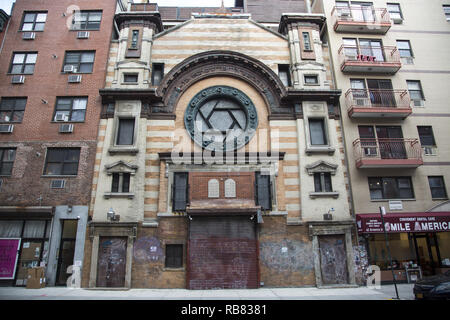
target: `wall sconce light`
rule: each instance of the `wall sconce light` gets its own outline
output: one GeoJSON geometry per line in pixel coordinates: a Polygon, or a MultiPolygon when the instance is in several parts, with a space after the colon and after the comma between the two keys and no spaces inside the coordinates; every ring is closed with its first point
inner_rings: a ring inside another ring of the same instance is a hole
{"type": "Polygon", "coordinates": [[[48,101],[44,99],[41,98],[41,102],[44,104],[48,104],[48,101]]]}
{"type": "Polygon", "coordinates": [[[120,215],[116,215],[114,210],[112,209],[114,208],[110,208],[108,212],[107,213],[107,218],[111,221],[119,221],[120,219],[120,215]]]}

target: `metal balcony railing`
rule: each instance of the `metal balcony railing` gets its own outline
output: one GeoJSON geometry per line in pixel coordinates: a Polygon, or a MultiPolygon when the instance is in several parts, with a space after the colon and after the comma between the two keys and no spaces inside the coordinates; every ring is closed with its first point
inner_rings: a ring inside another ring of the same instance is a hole
{"type": "Polygon", "coordinates": [[[386,139],[370,138],[372,139],[364,138],[358,138],[353,143],[353,149],[355,160],[358,162],[366,160],[416,160],[420,163],[422,160],[422,149],[418,139],[410,138],[395,138],[386,139]]]}
{"type": "Polygon", "coordinates": [[[372,6],[352,6],[348,7],[342,6],[341,7],[337,6],[338,7],[334,7],[331,13],[332,19],[332,23],[335,27],[335,24],[341,22],[354,22],[360,24],[374,25],[374,27],[381,24],[390,24],[390,17],[388,12],[386,8],[375,8],[372,6]]]}
{"type": "Polygon", "coordinates": [[[364,64],[372,67],[383,66],[389,64],[401,64],[400,54],[396,46],[366,46],[342,45],[338,51],[339,58],[341,66],[347,63],[353,63],[364,64]]]}
{"type": "Polygon", "coordinates": [[[411,100],[409,95],[408,90],[400,90],[378,89],[350,89],[346,92],[345,96],[347,108],[349,111],[352,108],[366,108],[371,109],[382,108],[405,109],[410,107],[411,100]]]}

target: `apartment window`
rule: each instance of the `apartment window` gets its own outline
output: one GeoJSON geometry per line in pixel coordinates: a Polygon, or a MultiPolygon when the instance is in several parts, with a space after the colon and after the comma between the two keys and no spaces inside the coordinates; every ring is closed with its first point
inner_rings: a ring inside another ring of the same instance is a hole
{"type": "Polygon", "coordinates": [[[23,23],[22,21],[21,31],[43,31],[44,29],[45,24],[47,16],[47,12],[25,12],[23,18],[23,23]]]}
{"type": "Polygon", "coordinates": [[[429,176],[428,178],[432,199],[447,199],[447,195],[443,177],[441,176],[429,176]]]}
{"type": "Polygon", "coordinates": [[[327,143],[326,132],[325,127],[325,123],[324,119],[309,119],[309,128],[311,145],[326,145],[327,143]]]}
{"type": "Polygon", "coordinates": [[[291,84],[290,73],[289,69],[289,65],[285,64],[279,64],[278,67],[278,74],[281,81],[284,85],[284,86],[289,87],[291,84]]]}
{"type": "Polygon", "coordinates": [[[305,85],[317,85],[319,84],[318,80],[318,76],[316,75],[305,75],[304,78],[305,85]]]}
{"type": "Polygon", "coordinates": [[[369,184],[370,196],[372,200],[383,199],[410,199],[414,198],[414,197],[411,179],[410,177],[370,177],[368,180],[369,184]]]}
{"type": "Polygon", "coordinates": [[[399,51],[401,57],[404,58],[413,57],[412,49],[411,48],[410,41],[408,40],[397,40],[396,43],[397,43],[397,47],[399,51]]]}
{"type": "Polygon", "coordinates": [[[9,73],[14,74],[33,74],[37,58],[37,53],[33,52],[29,52],[27,53],[13,53],[13,57],[11,65],[9,71],[9,73]]]}
{"type": "Polygon", "coordinates": [[[138,81],[138,74],[124,74],[124,83],[137,83],[138,81]]]}
{"type": "Polygon", "coordinates": [[[311,43],[310,39],[310,35],[309,32],[302,32],[303,44],[303,50],[306,51],[312,51],[311,43]]]}
{"type": "Polygon", "coordinates": [[[46,163],[45,164],[44,175],[77,175],[80,153],[80,148],[49,148],[47,151],[46,163]]]}
{"type": "Polygon", "coordinates": [[[182,268],[183,266],[183,245],[181,244],[166,244],[165,265],[166,268],[182,268]]]}
{"type": "MultiPolygon", "coordinates": [[[[74,66],[74,71],[72,72],[79,73],[92,73],[95,55],[95,52],[90,51],[88,52],[66,52],[63,66],[70,66],[74,66]]],[[[63,72],[65,68],[63,67],[63,72]]]]}
{"type": "Polygon", "coordinates": [[[318,173],[314,173],[314,184],[315,192],[332,192],[331,177],[331,173],[327,172],[322,172],[318,173]]]}
{"type": "Polygon", "coordinates": [[[450,21],[450,5],[443,5],[444,14],[445,14],[447,22],[448,21],[450,21]]]}
{"type": "Polygon", "coordinates": [[[436,145],[433,133],[432,128],[431,126],[419,126],[417,127],[418,131],[421,145],[424,146],[434,146],[436,145]]]}
{"type": "Polygon", "coordinates": [[[411,100],[413,100],[415,106],[420,106],[422,105],[422,101],[425,100],[424,97],[420,81],[416,80],[407,80],[407,85],[411,100]]]}
{"type": "Polygon", "coordinates": [[[27,100],[27,98],[2,98],[0,104],[0,122],[21,122],[23,118],[24,113],[27,100]]]}
{"type": "Polygon", "coordinates": [[[164,64],[159,63],[155,63],[153,64],[152,65],[152,85],[156,86],[160,84],[163,78],[164,74],[164,64]]]}
{"type": "Polygon", "coordinates": [[[119,145],[133,145],[134,141],[134,132],[135,120],[134,118],[130,119],[122,118],[118,120],[118,128],[116,144],[119,145]]]}
{"type": "Polygon", "coordinates": [[[188,185],[188,172],[176,172],[173,177],[172,192],[172,211],[185,211],[188,201],[189,188],[188,185]]]}
{"type": "Polygon", "coordinates": [[[76,11],[73,16],[72,25],[73,23],[72,30],[96,30],[100,29],[100,25],[102,16],[102,11],[76,11]]]}
{"type": "Polygon", "coordinates": [[[54,116],[53,121],[64,121],[81,122],[85,120],[85,116],[87,104],[87,98],[81,97],[65,97],[61,98],[57,98],[55,112],[54,116]]]}
{"type": "Polygon", "coordinates": [[[1,148],[0,151],[0,175],[3,176],[10,176],[12,172],[14,160],[15,160],[15,154],[16,150],[12,148],[1,148]]]}
{"type": "Polygon", "coordinates": [[[130,173],[113,173],[112,176],[112,185],[111,192],[119,193],[128,193],[130,190],[130,173]]]}
{"type": "Polygon", "coordinates": [[[403,20],[402,12],[401,11],[400,4],[396,3],[388,3],[387,6],[388,11],[390,16],[390,18],[394,20],[394,22],[403,20]]]}
{"type": "Polygon", "coordinates": [[[133,30],[132,33],[131,41],[131,45],[130,48],[133,49],[137,49],[138,47],[139,31],[140,30],[133,30]]]}

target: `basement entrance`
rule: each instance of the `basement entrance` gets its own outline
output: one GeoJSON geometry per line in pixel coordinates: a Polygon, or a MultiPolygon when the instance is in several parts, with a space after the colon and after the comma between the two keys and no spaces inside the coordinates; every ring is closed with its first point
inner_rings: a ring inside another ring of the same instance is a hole
{"type": "Polygon", "coordinates": [[[258,263],[257,258],[256,217],[252,221],[249,214],[244,216],[217,216],[213,217],[195,216],[190,220],[189,231],[188,256],[188,266],[187,285],[188,289],[227,289],[258,288],[258,263]]]}

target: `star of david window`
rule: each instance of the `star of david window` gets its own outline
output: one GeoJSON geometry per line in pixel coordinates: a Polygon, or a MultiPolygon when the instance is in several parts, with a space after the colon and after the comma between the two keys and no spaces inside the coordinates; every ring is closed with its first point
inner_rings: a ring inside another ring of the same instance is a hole
{"type": "Polygon", "coordinates": [[[257,115],[255,107],[250,98],[241,91],[235,88],[224,86],[214,86],[203,90],[196,95],[190,102],[185,114],[185,125],[192,139],[198,144],[208,150],[215,151],[236,150],[248,143],[255,132],[257,127],[257,115]]]}

